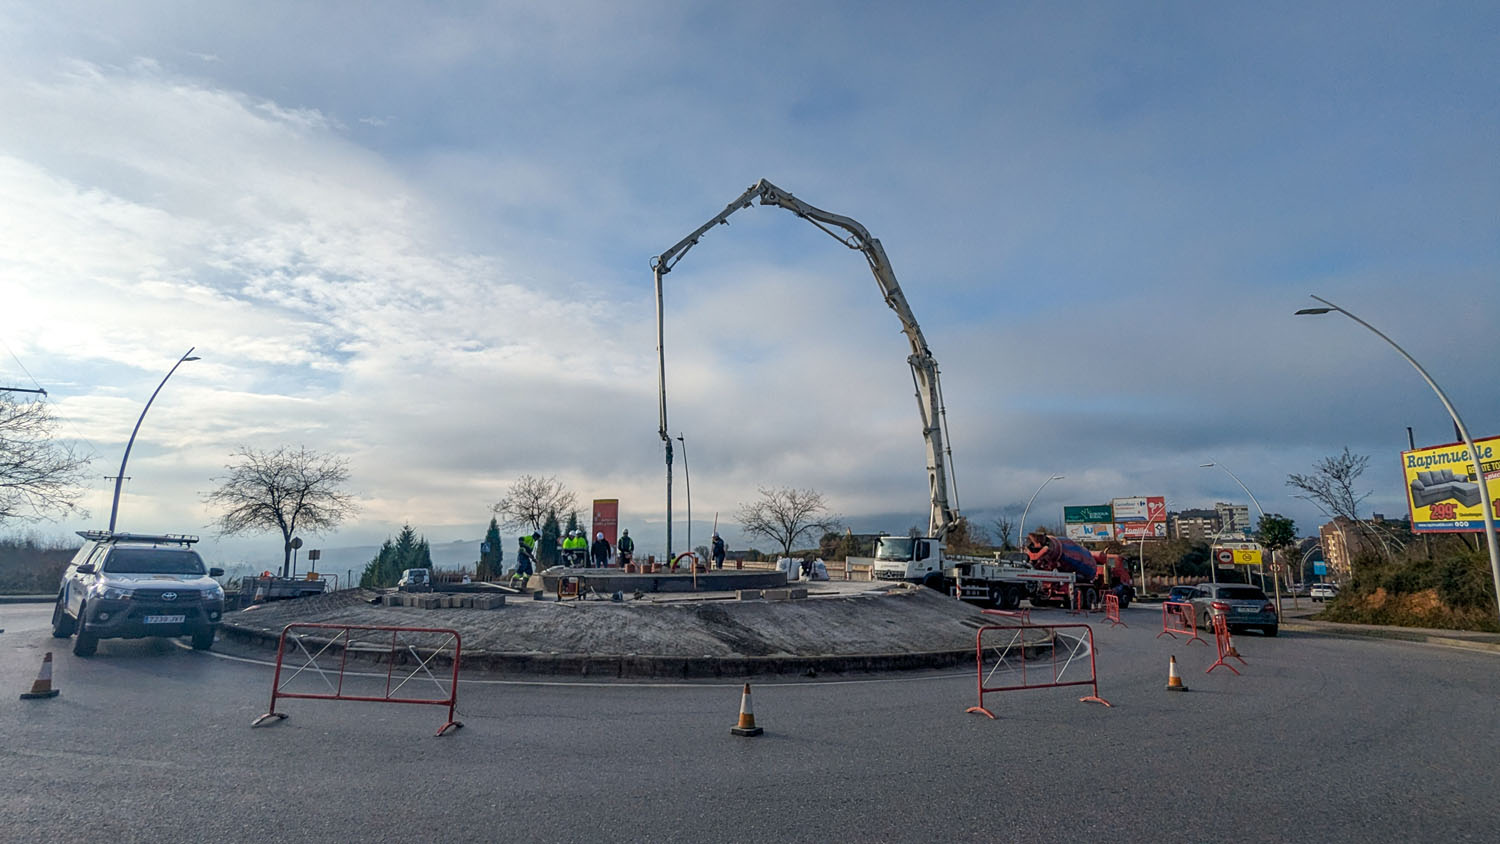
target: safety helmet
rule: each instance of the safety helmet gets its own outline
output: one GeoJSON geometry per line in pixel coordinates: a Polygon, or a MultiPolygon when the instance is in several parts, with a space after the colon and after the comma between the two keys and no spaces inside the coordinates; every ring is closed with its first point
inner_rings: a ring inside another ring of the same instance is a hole
{"type": "Polygon", "coordinates": [[[622,532],[622,535],[628,535],[628,529],[624,529],[622,532]]]}
{"type": "Polygon", "coordinates": [[[601,531],[596,534],[596,539],[600,540],[604,539],[604,535],[601,531]]]}

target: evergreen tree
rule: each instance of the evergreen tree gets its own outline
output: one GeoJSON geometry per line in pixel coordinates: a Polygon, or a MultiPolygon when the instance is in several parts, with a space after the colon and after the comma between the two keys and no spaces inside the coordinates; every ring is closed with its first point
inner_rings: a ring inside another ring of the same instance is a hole
{"type": "Polygon", "coordinates": [[[360,585],[369,588],[391,587],[398,582],[404,570],[412,568],[432,568],[430,549],[426,539],[418,536],[410,525],[403,525],[402,530],[394,540],[388,538],[382,545],[380,551],[367,565],[362,575],[360,585]]]}
{"type": "Polygon", "coordinates": [[[555,512],[549,512],[543,524],[541,531],[542,536],[538,542],[537,553],[538,564],[543,568],[560,564],[559,540],[561,533],[560,523],[555,512]]]}
{"type": "Polygon", "coordinates": [[[482,550],[476,580],[487,580],[498,577],[504,572],[503,562],[504,556],[502,540],[497,519],[492,517],[484,539],[485,546],[488,550],[482,550]]]}

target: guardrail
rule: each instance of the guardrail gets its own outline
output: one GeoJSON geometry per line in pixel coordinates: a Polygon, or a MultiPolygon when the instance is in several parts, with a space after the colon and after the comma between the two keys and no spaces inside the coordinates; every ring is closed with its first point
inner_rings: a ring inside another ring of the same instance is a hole
{"type": "Polygon", "coordinates": [[[1199,636],[1196,623],[1196,613],[1191,603],[1166,601],[1162,605],[1162,629],[1155,638],[1159,639],[1161,635],[1168,635],[1175,640],[1178,633],[1189,635],[1188,643],[1196,641],[1206,646],[1208,642],[1199,636]]]}
{"type": "Polygon", "coordinates": [[[286,624],[280,636],[268,712],[251,723],[255,728],[272,719],[285,720],[289,714],[277,711],[277,699],[333,700],[447,706],[448,718],[435,735],[441,736],[464,725],[455,719],[458,675],[461,658],[461,637],[456,630],[441,628],[397,627],[308,623],[286,624]],[[347,665],[351,650],[387,663],[382,688],[379,674],[350,672],[347,665]],[[442,698],[399,696],[401,690],[421,673],[435,684],[442,698]],[[446,686],[429,668],[436,658],[451,652],[452,671],[446,686]],[[288,642],[293,643],[305,661],[283,680],[288,642]],[[328,691],[307,691],[293,685],[306,673],[308,683],[316,676],[328,691]],[[396,676],[397,662],[415,661],[415,667],[403,676],[396,676]],[[363,639],[355,634],[380,634],[363,639]],[[387,644],[385,634],[391,634],[387,644]],[[429,644],[436,637],[436,645],[429,644]]]}
{"type": "Polygon", "coordinates": [[[978,629],[976,636],[976,661],[978,705],[966,709],[966,713],[981,713],[992,719],[997,718],[985,705],[986,694],[1027,689],[1084,686],[1091,687],[1091,694],[1079,698],[1080,702],[1098,702],[1110,708],[1110,703],[1099,696],[1092,629],[1088,624],[1026,625],[987,625],[978,629]],[[1028,659],[1026,637],[1029,631],[1046,631],[1049,656],[1048,660],[1028,659]],[[1075,665],[1083,665],[1082,651],[1087,648],[1088,677],[1065,679],[1068,670],[1075,665]],[[992,657],[992,663],[986,671],[986,633],[1000,631],[1005,644],[991,644],[988,650],[992,657]],[[1008,673],[1012,681],[1001,685],[989,685],[1002,670],[1008,673]],[[1061,630],[1082,630],[1075,638],[1060,635],[1061,630]],[[1065,659],[1059,664],[1059,649],[1065,650],[1065,659]],[[1036,663],[1045,663],[1033,669],[1028,665],[1036,663]]]}

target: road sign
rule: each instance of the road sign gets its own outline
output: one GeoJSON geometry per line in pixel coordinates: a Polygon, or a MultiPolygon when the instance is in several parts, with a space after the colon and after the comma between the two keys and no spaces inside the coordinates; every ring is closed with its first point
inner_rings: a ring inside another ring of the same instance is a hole
{"type": "Polygon", "coordinates": [[[319,549],[312,549],[307,552],[307,559],[310,561],[319,561],[321,557],[321,553],[319,549]]]}
{"type": "Polygon", "coordinates": [[[1326,562],[1313,562],[1313,573],[1316,575],[1327,575],[1328,571],[1326,562]]]}
{"type": "Polygon", "coordinates": [[[1235,555],[1233,551],[1229,549],[1221,549],[1216,552],[1216,559],[1221,566],[1232,565],[1235,560],[1235,555]]]}

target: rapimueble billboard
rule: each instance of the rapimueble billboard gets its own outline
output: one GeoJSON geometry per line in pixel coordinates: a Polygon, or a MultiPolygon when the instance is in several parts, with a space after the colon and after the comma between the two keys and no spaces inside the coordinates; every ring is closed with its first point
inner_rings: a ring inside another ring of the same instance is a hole
{"type": "Polygon", "coordinates": [[[1479,454],[1481,471],[1476,471],[1466,443],[1456,443],[1402,452],[1402,464],[1413,532],[1477,532],[1483,530],[1483,514],[1480,508],[1487,501],[1495,518],[1500,518],[1500,436],[1474,441],[1479,454]]]}

